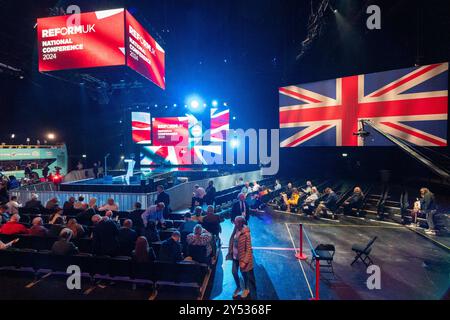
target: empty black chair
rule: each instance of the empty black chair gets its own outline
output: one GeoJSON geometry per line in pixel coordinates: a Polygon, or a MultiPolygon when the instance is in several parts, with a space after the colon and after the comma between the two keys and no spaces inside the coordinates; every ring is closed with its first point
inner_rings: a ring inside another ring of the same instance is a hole
{"type": "Polygon", "coordinates": [[[14,266],[14,256],[16,249],[10,248],[11,249],[1,250],[0,251],[0,267],[10,267],[14,266]]]}
{"type": "Polygon", "coordinates": [[[320,269],[322,273],[327,273],[325,272],[332,273],[334,276],[333,260],[335,253],[335,246],[331,244],[320,244],[315,248],[314,252],[315,250],[316,255],[313,255],[311,262],[312,266],[314,262],[318,261],[319,263],[320,269]],[[322,261],[326,262],[323,264],[320,262],[322,261]],[[325,270],[322,269],[325,268],[325,270]]]}
{"type": "Polygon", "coordinates": [[[130,277],[131,271],[131,257],[118,256],[117,257],[111,258],[109,262],[110,267],[109,270],[109,275],[112,277],[130,277]]]}
{"type": "Polygon", "coordinates": [[[367,267],[373,263],[372,259],[369,256],[372,250],[372,247],[374,243],[377,239],[377,237],[375,237],[366,245],[362,245],[356,244],[352,246],[352,252],[353,250],[356,254],[355,258],[351,264],[352,265],[360,259],[365,265],[367,267]]]}
{"type": "Polygon", "coordinates": [[[206,275],[207,275],[209,269],[206,264],[187,262],[180,262],[175,265],[176,274],[178,275],[176,282],[188,285],[193,285],[199,287],[202,285],[206,275]]]}
{"type": "Polygon", "coordinates": [[[13,263],[15,267],[20,268],[31,268],[35,269],[36,267],[36,262],[35,258],[37,254],[37,251],[32,249],[18,249],[20,250],[15,250],[15,253],[13,257],[13,263]]]}
{"type": "Polygon", "coordinates": [[[153,276],[155,281],[153,282],[157,282],[160,284],[165,284],[176,283],[177,281],[177,264],[159,261],[155,261],[154,264],[153,276]]]}
{"type": "Polygon", "coordinates": [[[154,278],[154,264],[152,263],[139,263],[135,261],[132,261],[131,266],[131,276],[133,279],[140,280],[145,280],[153,282],[154,278]]]}
{"type": "Polygon", "coordinates": [[[110,263],[111,257],[109,256],[94,256],[93,261],[93,268],[92,273],[95,275],[109,275],[110,271],[110,263]]]}

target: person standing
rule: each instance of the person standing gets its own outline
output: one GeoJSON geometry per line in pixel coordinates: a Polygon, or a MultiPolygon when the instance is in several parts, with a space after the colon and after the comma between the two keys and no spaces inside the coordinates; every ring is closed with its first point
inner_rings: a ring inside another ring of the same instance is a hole
{"type": "Polygon", "coordinates": [[[436,203],[434,194],[427,188],[421,188],[420,191],[421,196],[420,203],[420,211],[424,213],[428,224],[428,228],[425,232],[426,234],[431,235],[436,235],[436,230],[434,218],[437,211],[436,203]]]}
{"type": "Polygon", "coordinates": [[[238,201],[234,203],[231,212],[231,220],[233,224],[235,219],[235,218],[239,216],[242,216],[248,222],[250,216],[249,213],[249,207],[247,203],[246,202],[246,194],[242,193],[241,192],[238,196],[238,201]]]}
{"type": "Polygon", "coordinates": [[[254,284],[253,266],[253,255],[250,230],[245,224],[246,222],[244,217],[239,216],[234,220],[235,227],[229,242],[229,250],[226,259],[231,260],[233,265],[232,272],[236,285],[236,290],[234,291],[233,298],[236,299],[239,295],[244,299],[248,297],[250,293],[250,287],[251,283],[254,284]],[[244,289],[240,295],[242,289],[238,271],[240,271],[244,280],[244,289]]]}
{"type": "Polygon", "coordinates": [[[215,201],[216,193],[216,189],[214,186],[214,181],[210,180],[212,181],[209,181],[208,186],[206,189],[206,194],[204,198],[207,205],[213,205],[215,201]]]}

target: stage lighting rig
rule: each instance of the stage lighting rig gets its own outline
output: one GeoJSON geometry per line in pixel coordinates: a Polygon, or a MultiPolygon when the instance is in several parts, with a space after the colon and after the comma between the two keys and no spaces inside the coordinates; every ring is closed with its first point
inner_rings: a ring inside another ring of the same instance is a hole
{"type": "Polygon", "coordinates": [[[302,43],[302,48],[299,54],[297,55],[296,60],[300,60],[304,56],[311,46],[316,39],[321,36],[323,28],[326,25],[325,18],[326,11],[331,8],[330,4],[330,0],[322,0],[315,11],[315,6],[313,1],[311,1],[311,13],[309,18],[307,30],[308,32],[306,39],[302,43]]]}

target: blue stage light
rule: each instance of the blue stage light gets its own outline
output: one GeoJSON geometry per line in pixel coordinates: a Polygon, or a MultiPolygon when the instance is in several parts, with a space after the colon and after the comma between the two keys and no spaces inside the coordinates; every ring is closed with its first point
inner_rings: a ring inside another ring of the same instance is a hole
{"type": "Polygon", "coordinates": [[[200,104],[198,100],[192,100],[190,103],[190,107],[194,109],[198,109],[200,105],[200,104]]]}
{"type": "Polygon", "coordinates": [[[203,112],[206,107],[206,105],[203,100],[199,96],[195,95],[191,95],[186,101],[189,109],[192,113],[199,113],[203,112]]]}
{"type": "Polygon", "coordinates": [[[213,100],[212,102],[212,106],[215,107],[219,106],[218,105],[218,101],[217,100],[213,100]]]}

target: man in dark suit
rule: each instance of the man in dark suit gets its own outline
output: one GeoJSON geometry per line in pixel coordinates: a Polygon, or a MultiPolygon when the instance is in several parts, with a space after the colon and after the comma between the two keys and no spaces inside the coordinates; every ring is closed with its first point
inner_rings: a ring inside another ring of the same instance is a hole
{"type": "Polygon", "coordinates": [[[170,238],[162,242],[160,250],[159,260],[164,262],[175,263],[183,260],[182,247],[180,243],[181,236],[179,231],[175,231],[170,238]]]}
{"type": "Polygon", "coordinates": [[[123,226],[119,231],[118,239],[119,243],[119,254],[122,255],[127,256],[131,256],[133,249],[134,251],[136,241],[137,239],[137,235],[136,231],[132,229],[133,225],[132,220],[128,219],[124,221],[123,226]]]}
{"type": "Polygon", "coordinates": [[[31,209],[35,209],[39,210],[43,209],[43,206],[40,200],[38,200],[38,195],[33,193],[31,196],[31,199],[25,203],[25,208],[31,209]]]}
{"type": "Polygon", "coordinates": [[[213,205],[215,201],[216,193],[216,188],[214,187],[214,183],[211,179],[211,181],[209,181],[208,186],[205,191],[206,191],[206,194],[204,198],[207,205],[213,205]]]}
{"type": "Polygon", "coordinates": [[[139,201],[134,204],[134,210],[129,213],[128,218],[132,221],[133,227],[133,229],[137,232],[138,236],[143,234],[144,224],[142,218],[142,214],[146,211],[142,209],[142,205],[139,201]]]}
{"type": "Polygon", "coordinates": [[[241,192],[238,196],[238,201],[234,203],[231,212],[231,220],[233,224],[235,219],[235,218],[239,216],[243,216],[246,220],[247,223],[250,217],[249,207],[245,200],[246,200],[246,195],[242,193],[241,192]]]}
{"type": "Polygon", "coordinates": [[[108,255],[113,256],[117,254],[118,249],[119,245],[118,241],[119,229],[116,223],[107,216],[105,216],[94,226],[93,235],[93,250],[95,254],[100,255],[108,255]]]}
{"type": "Polygon", "coordinates": [[[162,185],[158,185],[157,188],[157,194],[158,192],[157,198],[155,202],[155,204],[164,203],[165,207],[163,214],[164,218],[167,219],[170,213],[170,198],[169,194],[166,193],[163,186],[162,185]]]}

